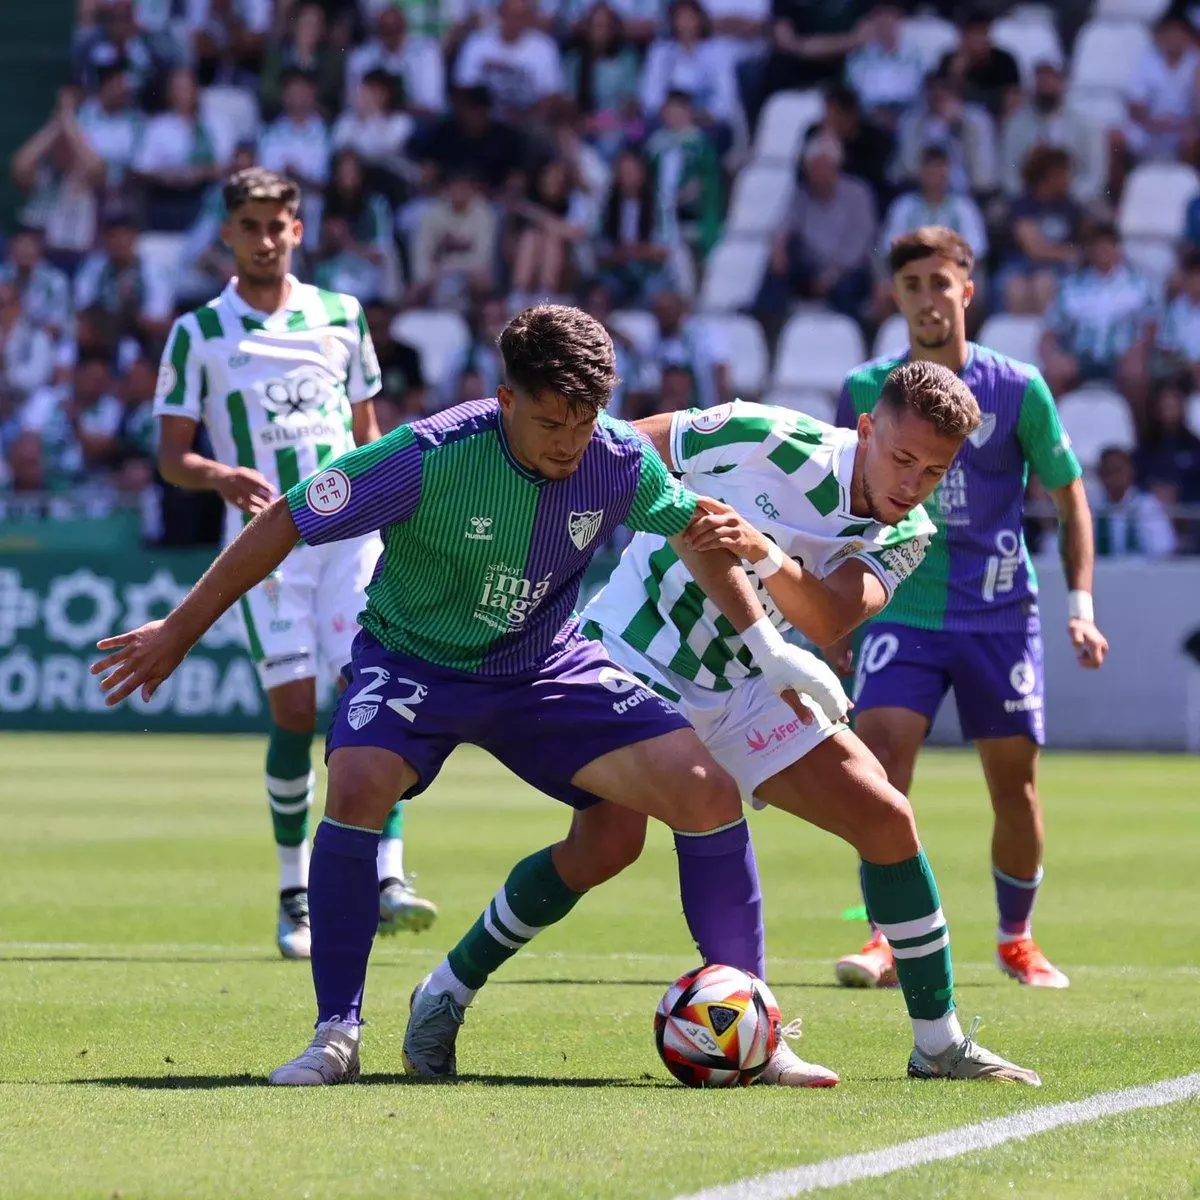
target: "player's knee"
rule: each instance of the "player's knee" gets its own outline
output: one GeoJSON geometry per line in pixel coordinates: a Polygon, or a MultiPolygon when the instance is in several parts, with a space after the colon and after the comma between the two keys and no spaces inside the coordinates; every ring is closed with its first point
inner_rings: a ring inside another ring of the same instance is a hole
{"type": "Polygon", "coordinates": [[[702,832],[739,820],[742,815],[742,804],[737,785],[730,775],[713,762],[710,766],[695,768],[688,777],[683,810],[674,827],[691,832],[702,832]]]}
{"type": "Polygon", "coordinates": [[[334,752],[330,760],[329,784],[326,805],[326,816],[339,822],[367,829],[379,829],[401,793],[411,786],[411,780],[398,779],[393,755],[346,748],[334,752]]]}
{"type": "Polygon", "coordinates": [[[272,721],[280,728],[288,732],[301,733],[312,732],[316,726],[316,709],[315,696],[306,696],[298,691],[293,693],[288,689],[277,689],[270,694],[270,710],[272,721]]]}

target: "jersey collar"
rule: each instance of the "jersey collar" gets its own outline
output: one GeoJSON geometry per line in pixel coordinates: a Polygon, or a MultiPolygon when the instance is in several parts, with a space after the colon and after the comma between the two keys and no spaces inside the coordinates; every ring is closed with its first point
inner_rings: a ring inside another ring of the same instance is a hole
{"type": "Polygon", "coordinates": [[[302,308],[302,290],[304,286],[290,273],[285,277],[290,286],[287,300],[283,307],[274,313],[263,312],[249,305],[236,290],[237,276],[233,277],[226,286],[222,295],[232,311],[239,317],[251,319],[265,325],[274,317],[298,311],[302,308]]]}
{"type": "Polygon", "coordinates": [[[495,425],[498,439],[503,455],[512,469],[524,479],[536,485],[548,482],[541,474],[523,465],[513,452],[508,442],[503,424],[502,411],[497,400],[495,414],[495,425]]]}
{"type": "Polygon", "coordinates": [[[848,522],[860,522],[864,519],[851,514],[852,495],[851,491],[857,444],[857,430],[838,430],[850,435],[837,441],[833,449],[833,471],[839,487],[839,497],[836,515],[848,522]]]}

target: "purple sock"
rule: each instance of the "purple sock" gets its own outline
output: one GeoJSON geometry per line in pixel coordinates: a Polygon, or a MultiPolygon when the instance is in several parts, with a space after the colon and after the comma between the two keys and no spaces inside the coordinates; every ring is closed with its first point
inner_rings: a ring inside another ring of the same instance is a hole
{"type": "Polygon", "coordinates": [[[1006,875],[993,866],[993,871],[999,920],[998,940],[1002,942],[1019,940],[1031,935],[1031,919],[1043,873],[1040,866],[1033,880],[1023,880],[1006,875]]]}
{"type": "Polygon", "coordinates": [[[679,865],[680,891],[687,925],[705,962],[732,966],[765,979],[765,956],[761,893],[755,857],[747,823],[744,818],[731,825],[705,834],[674,833],[679,865]]]}
{"type": "Polygon", "coordinates": [[[376,867],[379,832],[342,825],[325,818],[316,831],[310,865],[309,900],[312,935],[311,967],[318,1008],[318,1023],[336,1017],[348,1022],[358,1023],[370,953],[379,919],[379,889],[376,867]]]}

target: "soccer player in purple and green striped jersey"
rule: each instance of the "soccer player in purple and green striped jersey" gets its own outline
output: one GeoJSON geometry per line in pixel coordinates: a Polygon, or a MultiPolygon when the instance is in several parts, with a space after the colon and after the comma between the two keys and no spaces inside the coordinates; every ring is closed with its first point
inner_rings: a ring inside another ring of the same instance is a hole
{"type": "MultiPolygon", "coordinates": [[[[1107,654],[1107,643],[1094,622],[1091,591],[1094,559],[1091,516],[1079,466],[1038,369],[967,341],[964,316],[973,296],[971,249],[960,236],[943,226],[919,228],[891,243],[890,260],[895,300],[908,325],[912,355],[954,369],[975,394],[984,418],[927,506],[938,529],[921,564],[899,588],[884,616],[872,624],[857,653],[856,730],[886,768],[893,785],[908,794],[919,751],[947,689],[953,687],[962,730],[979,752],[994,811],[992,866],[998,910],[997,961],[1003,972],[1030,986],[1067,987],[1068,977],[1049,962],[1032,937],[1032,911],[1042,877],[1043,824],[1036,784],[1037,755],[1044,738],[1042,637],[1035,575],[1022,534],[1024,496],[1031,466],[1060,512],[1062,561],[1070,590],[1066,629],[1083,667],[1098,668],[1107,654]]],[[[837,977],[847,986],[889,986],[895,983],[893,949],[876,927],[863,949],[837,963],[837,977]]],[[[875,405],[884,379],[906,356],[870,362],[848,374],[839,403],[837,423],[850,427],[875,405]]],[[[848,648],[843,642],[831,655],[849,665],[848,648]]]]}
{"type": "MultiPolygon", "coordinates": [[[[581,830],[615,804],[661,819],[674,829],[685,917],[704,960],[764,974],[761,899],[754,856],[737,789],[676,709],[612,661],[599,644],[582,637],[572,610],[591,555],[620,524],[674,538],[699,583],[738,632],[760,631],[756,662],[801,719],[813,717],[796,692],[815,698],[827,677],[831,720],[843,716],[848,703],[828,668],[774,632],[739,562],[727,551],[696,554],[678,536],[691,524],[699,498],[674,480],[649,442],[630,427],[602,414],[616,381],[612,341],[599,323],[577,309],[544,305],[517,315],[499,340],[506,381],[495,399],[460,405],[349,452],[288,491],[251,520],[169,618],[103,641],[110,654],[95,667],[112,704],[140,689],[148,697],[224,610],[283,560],[301,538],[314,547],[382,530],[384,544],[353,649],[350,678],[327,738],[329,777],[325,815],[314,842],[309,891],[317,1028],[309,1048],[271,1074],[273,1084],[310,1085],[349,1082],[358,1076],[362,996],[378,915],[375,864],[381,826],[396,796],[413,796],[431,785],[447,756],[463,741],[480,745],[529,783],[576,809],[581,830]]],[[[571,837],[515,867],[496,916],[515,942],[564,917],[587,887],[594,865],[571,837]]]]}

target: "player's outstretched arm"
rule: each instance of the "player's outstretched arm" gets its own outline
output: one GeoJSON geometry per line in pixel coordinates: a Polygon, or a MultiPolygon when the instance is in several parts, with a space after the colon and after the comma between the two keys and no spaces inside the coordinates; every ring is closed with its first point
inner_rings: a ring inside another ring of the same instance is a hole
{"type": "Polygon", "coordinates": [[[1049,492],[1058,510],[1061,529],[1060,552],[1068,588],[1068,633],[1077,652],[1080,666],[1093,669],[1100,667],[1108,653],[1108,642],[1095,623],[1092,596],[1095,557],[1092,518],[1085,487],[1081,479],[1076,479],[1070,483],[1049,492]]]}
{"type": "Polygon", "coordinates": [[[167,482],[191,490],[214,490],[228,503],[252,515],[266,508],[275,497],[274,488],[264,475],[249,467],[231,467],[204,456],[193,450],[198,421],[186,416],[164,415],[159,417],[159,440],[158,463],[160,473],[167,482]]]}
{"type": "Polygon", "coordinates": [[[112,652],[91,667],[92,674],[103,676],[99,685],[106,694],[106,706],[114,706],[140,689],[143,700],[148,700],[208,629],[239,598],[277,568],[300,538],[285,497],[279,499],[252,520],[218,557],[184,599],[165,620],[151,622],[136,629],[99,641],[98,649],[112,652]]]}

